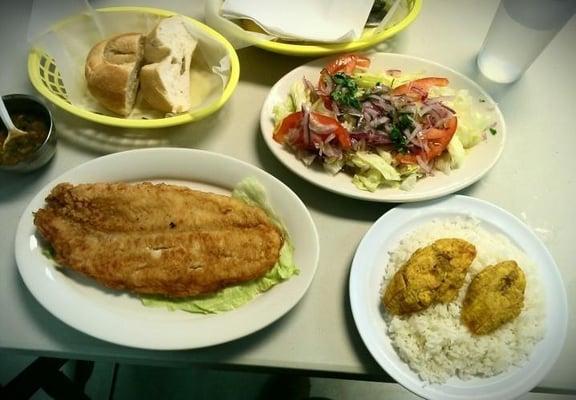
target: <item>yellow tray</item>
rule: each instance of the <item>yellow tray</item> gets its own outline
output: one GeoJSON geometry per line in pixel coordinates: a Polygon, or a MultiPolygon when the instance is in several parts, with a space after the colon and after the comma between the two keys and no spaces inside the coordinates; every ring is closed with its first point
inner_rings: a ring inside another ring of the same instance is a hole
{"type": "Polygon", "coordinates": [[[257,47],[273,52],[283,54],[295,56],[319,56],[356,51],[371,47],[382,41],[395,35],[410,25],[415,19],[421,10],[422,0],[408,0],[408,14],[400,21],[376,34],[373,33],[374,28],[366,28],[360,38],[354,41],[344,43],[328,44],[320,44],[308,43],[310,44],[280,42],[255,38],[252,44],[257,47]]]}
{"type": "MultiPolygon", "coordinates": [[[[106,125],[130,128],[158,128],[178,125],[200,120],[215,112],[223,106],[232,94],[238,84],[240,67],[237,53],[230,43],[219,33],[207,26],[189,17],[185,17],[191,23],[219,41],[226,50],[230,60],[230,73],[228,81],[225,86],[221,97],[204,107],[190,112],[170,117],[154,119],[130,119],[99,114],[74,105],[69,102],[60,74],[53,58],[49,57],[42,49],[32,48],[29,53],[28,60],[28,72],[29,78],[33,85],[44,97],[57,106],[81,118],[106,125]]],[[[161,17],[168,17],[177,14],[170,11],[144,7],[111,7],[98,9],[99,12],[136,12],[157,15],[161,17]]]]}

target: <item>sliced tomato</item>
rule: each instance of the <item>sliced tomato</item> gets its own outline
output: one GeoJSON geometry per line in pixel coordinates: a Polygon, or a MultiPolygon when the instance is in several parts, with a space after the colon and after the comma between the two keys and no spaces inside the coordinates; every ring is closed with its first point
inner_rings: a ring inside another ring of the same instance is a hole
{"type": "Polygon", "coordinates": [[[370,66],[370,60],[366,57],[352,54],[348,54],[339,57],[330,63],[326,65],[325,70],[331,75],[340,72],[344,72],[350,76],[357,67],[366,68],[370,66]]]}
{"type": "Polygon", "coordinates": [[[426,99],[429,89],[436,86],[447,86],[449,82],[447,78],[431,77],[427,77],[411,81],[398,87],[393,90],[392,95],[405,95],[414,101],[426,99]]]}
{"type": "Polygon", "coordinates": [[[441,155],[445,150],[455,134],[457,127],[457,117],[454,116],[446,122],[444,129],[436,128],[431,128],[424,132],[424,139],[426,142],[427,150],[421,149],[417,152],[405,154],[399,154],[396,156],[396,160],[401,163],[408,164],[417,164],[417,156],[419,156],[425,161],[429,161],[441,155]]]}
{"type": "MultiPolygon", "coordinates": [[[[315,120],[316,125],[323,126],[328,133],[311,130],[311,132],[323,138],[324,139],[331,133],[334,133],[342,150],[347,150],[351,148],[351,141],[347,130],[334,118],[315,112],[310,112],[310,118],[315,120]]],[[[307,142],[303,136],[304,132],[302,125],[303,113],[300,111],[291,114],[284,118],[279,126],[275,131],[272,138],[279,143],[284,143],[287,135],[292,130],[297,130],[299,134],[296,142],[291,144],[304,148],[309,148],[310,145],[306,145],[307,142]]]]}
{"type": "Polygon", "coordinates": [[[286,136],[291,130],[296,129],[301,129],[301,122],[304,114],[300,111],[290,114],[283,119],[281,123],[273,133],[273,139],[277,142],[283,144],[286,136]]]}
{"type": "Polygon", "coordinates": [[[310,116],[311,119],[315,119],[318,124],[323,126],[332,128],[334,134],[335,134],[340,146],[343,150],[347,150],[351,148],[351,142],[349,134],[347,130],[335,119],[331,117],[318,113],[312,112],[310,116]]]}
{"type": "MultiPolygon", "coordinates": [[[[328,86],[327,81],[331,79],[330,76],[340,72],[351,76],[357,67],[364,68],[368,68],[371,62],[367,57],[352,54],[348,54],[339,57],[328,64],[322,69],[318,83],[318,87],[321,91],[326,92],[328,91],[328,86]]],[[[331,110],[332,106],[332,100],[329,95],[320,95],[326,108],[331,110]]]]}

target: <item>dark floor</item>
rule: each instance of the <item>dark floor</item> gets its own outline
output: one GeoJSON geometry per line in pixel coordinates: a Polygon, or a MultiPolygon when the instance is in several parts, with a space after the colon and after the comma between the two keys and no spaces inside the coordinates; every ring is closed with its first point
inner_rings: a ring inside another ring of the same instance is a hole
{"type": "MultiPolygon", "coordinates": [[[[168,368],[97,362],[85,386],[85,392],[91,400],[114,400],[151,399],[174,400],[184,399],[205,400],[296,400],[307,398],[318,400],[354,400],[361,399],[414,400],[419,398],[396,384],[379,383],[322,378],[309,378],[294,376],[280,376],[258,373],[222,371],[191,368],[168,368]]],[[[34,357],[9,355],[0,352],[0,384],[4,386],[35,360],[34,357]]],[[[576,396],[531,393],[521,398],[523,400],[576,400],[576,396]]],[[[70,377],[82,370],[73,362],[68,362],[60,370],[70,377]]],[[[35,400],[52,399],[45,391],[39,390],[31,398],[35,400]]]]}

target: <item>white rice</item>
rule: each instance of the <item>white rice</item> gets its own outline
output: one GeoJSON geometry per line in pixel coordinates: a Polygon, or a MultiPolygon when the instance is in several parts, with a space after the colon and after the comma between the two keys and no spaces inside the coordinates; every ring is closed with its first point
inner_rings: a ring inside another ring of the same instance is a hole
{"type": "Polygon", "coordinates": [[[401,240],[398,248],[391,252],[382,287],[382,294],[395,272],[405,263],[415,250],[428,245],[439,238],[461,238],[475,245],[478,254],[471,265],[464,284],[457,299],[451,303],[434,305],[422,312],[402,317],[385,314],[388,334],[399,356],[425,381],[432,383],[442,383],[452,377],[463,379],[492,376],[503,372],[512,366],[524,364],[537,342],[543,338],[545,331],[545,301],[543,292],[538,280],[537,266],[505,236],[482,229],[479,221],[468,217],[454,217],[431,221],[401,240]],[[461,305],[470,281],[483,268],[506,260],[515,260],[525,273],[526,285],[524,307],[519,317],[490,334],[474,337],[460,321],[461,305]]]}

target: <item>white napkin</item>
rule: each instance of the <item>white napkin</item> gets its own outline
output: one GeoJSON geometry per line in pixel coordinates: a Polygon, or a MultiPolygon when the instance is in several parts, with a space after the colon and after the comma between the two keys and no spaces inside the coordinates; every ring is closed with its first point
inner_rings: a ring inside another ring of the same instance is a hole
{"type": "Polygon", "coordinates": [[[374,0],[225,0],[221,9],[222,16],[232,19],[249,19],[256,23],[264,30],[273,35],[286,40],[325,42],[345,42],[354,40],[360,37],[362,33],[374,0]]]}

